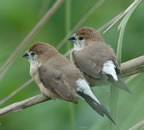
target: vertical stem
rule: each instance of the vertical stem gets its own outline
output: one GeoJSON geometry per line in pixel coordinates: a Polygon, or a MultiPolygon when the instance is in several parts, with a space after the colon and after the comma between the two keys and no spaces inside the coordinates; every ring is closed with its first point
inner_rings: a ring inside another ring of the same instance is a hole
{"type": "MultiPolygon", "coordinates": [[[[69,33],[71,29],[71,21],[70,23],[71,19],[70,20],[71,16],[71,0],[66,0],[65,3],[65,26],[66,36],[68,32],[69,33]]],[[[69,110],[70,116],[71,126],[71,130],[75,130],[75,118],[74,113],[75,115],[74,109],[74,105],[71,103],[69,103],[69,110]]],[[[67,50],[69,50],[71,46],[71,44],[69,43],[67,43],[67,50]]]]}
{"type": "MultiPolygon", "coordinates": [[[[129,11],[127,11],[127,13],[124,17],[119,25],[118,29],[120,30],[119,39],[118,38],[117,52],[117,56],[119,60],[119,63],[121,63],[122,51],[123,39],[126,26],[129,19],[133,12],[136,8],[141,2],[143,0],[134,0],[134,1],[128,8],[130,8],[129,11]]],[[[117,88],[111,87],[110,92],[110,106],[111,114],[114,120],[116,121],[117,107],[118,103],[119,91],[117,88]]],[[[116,130],[116,125],[115,127],[112,123],[111,130],[116,130]]],[[[125,9],[127,10],[129,9],[125,9]]]]}
{"type": "MultiPolygon", "coordinates": [[[[65,3],[65,30],[66,28],[65,32],[66,30],[66,36],[71,30],[71,21],[70,23],[71,19],[71,0],[66,0],[65,3]]],[[[68,40],[67,43],[67,50],[69,50],[71,46],[71,42],[70,44],[68,40]]]]}
{"type": "Polygon", "coordinates": [[[70,103],[69,104],[69,108],[70,114],[71,126],[71,130],[75,130],[75,113],[74,104],[70,103]]]}
{"type": "MultiPolygon", "coordinates": [[[[111,84],[110,91],[110,112],[112,117],[115,122],[117,122],[117,110],[119,95],[119,89],[116,87],[112,85],[111,84]]],[[[116,130],[117,129],[116,125],[115,125],[111,123],[111,130],[116,130]]],[[[121,49],[120,51],[119,49],[120,57],[121,55],[121,49]]],[[[119,61],[121,61],[121,57],[119,59],[119,61]]],[[[117,51],[118,53],[118,50],[117,51]]]]}
{"type": "MultiPolygon", "coordinates": [[[[117,87],[113,86],[111,86],[110,89],[110,112],[112,117],[115,122],[117,122],[117,108],[119,95],[119,91],[117,87]]],[[[115,126],[112,122],[111,124],[111,130],[116,130],[116,124],[115,126]]]]}

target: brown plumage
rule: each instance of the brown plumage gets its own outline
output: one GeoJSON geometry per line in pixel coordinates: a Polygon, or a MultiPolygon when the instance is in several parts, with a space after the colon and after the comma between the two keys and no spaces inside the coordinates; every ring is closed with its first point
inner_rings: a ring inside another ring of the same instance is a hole
{"type": "Polygon", "coordinates": [[[24,57],[28,59],[30,63],[30,73],[33,78],[36,82],[40,89],[42,93],[49,97],[53,99],[59,98],[76,104],[78,103],[77,98],[80,97],[86,101],[92,108],[102,116],[106,115],[113,123],[115,123],[106,109],[99,101],[94,95],[90,88],[89,84],[86,81],[77,67],[58,52],[55,48],[50,45],[46,43],[37,43],[31,47],[26,53],[24,57]]]}
{"type": "Polygon", "coordinates": [[[99,35],[99,31],[98,33],[95,29],[88,27],[84,27],[80,29],[76,34],[76,36],[85,38],[86,41],[87,39],[86,46],[92,43],[95,43],[95,41],[103,43],[104,41],[100,34],[99,35]]]}
{"type": "Polygon", "coordinates": [[[127,86],[121,81],[119,76],[120,74],[120,68],[116,57],[112,48],[107,44],[106,44],[101,36],[95,29],[87,27],[83,27],[74,35],[69,39],[75,42],[75,47],[73,50],[72,55],[72,59],[75,64],[80,70],[80,71],[84,73],[85,76],[90,83],[94,79],[98,81],[99,80],[107,79],[111,82],[115,84],[116,86],[121,88],[129,92],[130,92],[127,86]],[[105,65],[105,69],[104,67],[105,65]],[[109,65],[109,69],[108,67],[109,65]],[[111,70],[112,68],[112,72],[111,70]]]}
{"type": "Polygon", "coordinates": [[[53,56],[54,55],[58,54],[58,52],[55,48],[51,46],[46,44],[47,43],[36,43],[38,44],[34,44],[29,50],[29,52],[35,52],[40,60],[41,59],[43,58],[41,57],[47,57],[48,58],[53,56]]]}
{"type": "MultiPolygon", "coordinates": [[[[37,73],[34,75],[33,74],[34,79],[36,77],[35,75],[38,75],[38,76],[40,80],[43,84],[50,92],[52,96],[52,98],[57,98],[57,97],[74,103],[78,103],[75,94],[76,96],[76,92],[75,83],[76,79],[80,78],[81,76],[80,72],[76,69],[76,67],[72,64],[64,57],[60,54],[58,52],[56,49],[48,44],[44,43],[38,43],[34,45],[29,49],[29,52],[35,52],[40,60],[40,62],[41,66],[36,69],[37,73]]],[[[31,72],[34,73],[36,72],[31,72]]],[[[45,95],[45,92],[44,93],[45,95]]]]}

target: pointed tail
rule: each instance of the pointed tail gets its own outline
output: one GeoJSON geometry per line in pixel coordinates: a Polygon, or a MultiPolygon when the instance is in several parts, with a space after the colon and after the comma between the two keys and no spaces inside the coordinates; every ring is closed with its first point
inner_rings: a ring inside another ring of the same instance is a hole
{"type": "Polygon", "coordinates": [[[96,101],[88,95],[80,91],[77,91],[77,92],[79,95],[80,96],[90,105],[93,109],[94,110],[100,114],[100,115],[104,117],[105,114],[116,126],[116,123],[112,118],[110,115],[110,114],[104,106],[104,105],[101,104],[96,101]]]}
{"type": "Polygon", "coordinates": [[[131,91],[125,83],[119,78],[118,81],[116,81],[111,77],[109,77],[109,81],[112,82],[113,85],[126,91],[131,94],[132,92],[131,91]]]}

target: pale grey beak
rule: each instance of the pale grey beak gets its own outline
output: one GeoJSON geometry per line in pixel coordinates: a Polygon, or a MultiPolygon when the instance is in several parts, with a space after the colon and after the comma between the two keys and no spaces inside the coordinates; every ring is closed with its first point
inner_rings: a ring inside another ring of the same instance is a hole
{"type": "Polygon", "coordinates": [[[73,43],[77,44],[77,41],[75,37],[76,35],[76,33],[74,33],[68,40],[72,41],[73,43]]]}
{"type": "Polygon", "coordinates": [[[29,55],[27,51],[26,53],[24,53],[23,57],[27,59],[29,59],[29,55]]]}

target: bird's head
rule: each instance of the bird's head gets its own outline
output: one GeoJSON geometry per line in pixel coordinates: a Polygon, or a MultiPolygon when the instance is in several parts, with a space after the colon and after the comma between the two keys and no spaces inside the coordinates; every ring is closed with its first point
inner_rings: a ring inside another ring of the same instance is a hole
{"type": "Polygon", "coordinates": [[[31,48],[30,46],[30,49],[22,56],[29,60],[30,63],[36,64],[42,62],[45,58],[49,58],[57,53],[57,50],[55,48],[50,45],[46,43],[38,43],[34,44],[31,48]]]}
{"type": "Polygon", "coordinates": [[[72,35],[69,39],[71,41],[76,44],[74,45],[82,49],[83,48],[86,46],[87,46],[92,43],[96,43],[98,41],[103,41],[103,39],[100,35],[95,29],[88,27],[81,27],[83,28],[79,29],[79,31],[72,35]]]}

